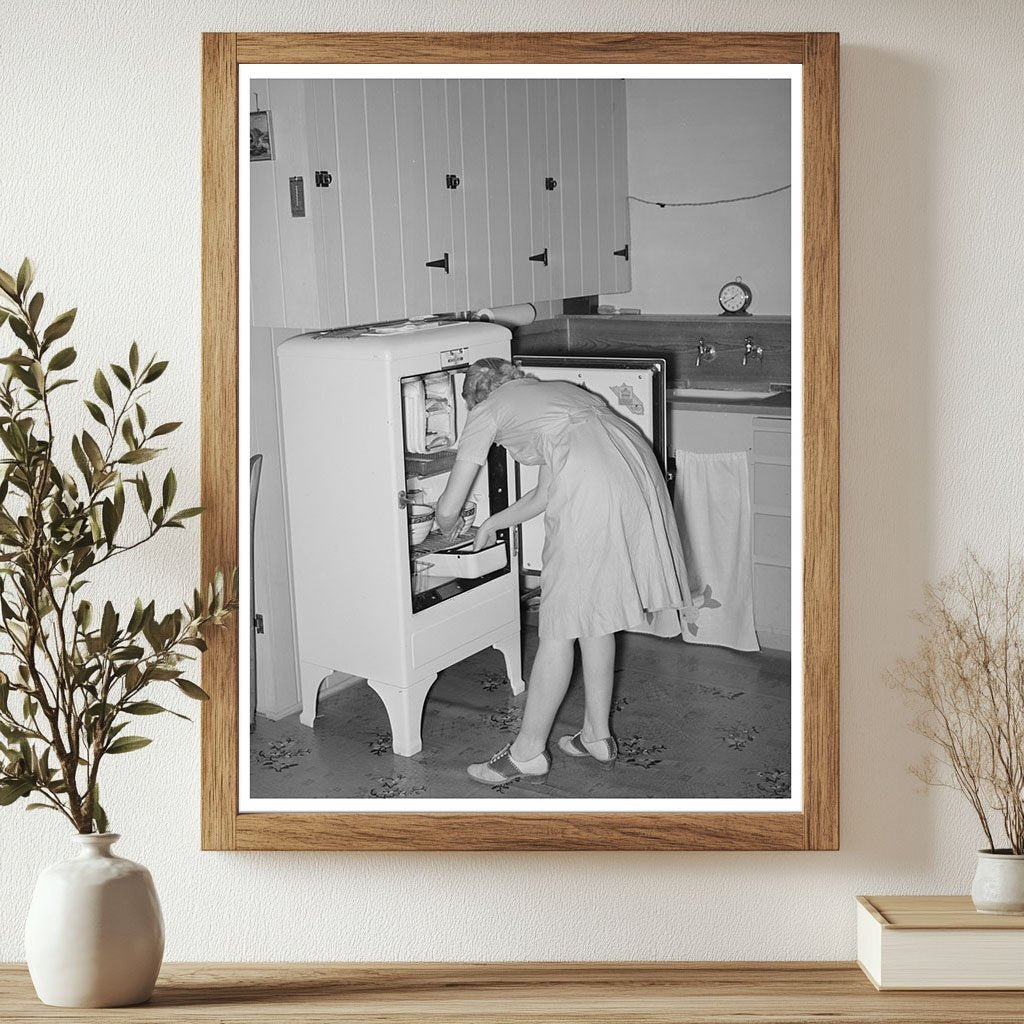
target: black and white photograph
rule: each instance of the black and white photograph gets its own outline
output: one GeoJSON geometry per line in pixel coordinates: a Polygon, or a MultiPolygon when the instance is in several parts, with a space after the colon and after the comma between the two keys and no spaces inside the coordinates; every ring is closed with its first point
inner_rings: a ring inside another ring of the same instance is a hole
{"type": "Polygon", "coordinates": [[[250,67],[239,97],[266,126],[265,152],[240,162],[240,453],[239,550],[244,552],[241,628],[251,655],[240,664],[240,810],[651,810],[800,810],[802,702],[801,69],[787,65],[595,67],[417,67],[412,74],[367,66],[250,67]]]}

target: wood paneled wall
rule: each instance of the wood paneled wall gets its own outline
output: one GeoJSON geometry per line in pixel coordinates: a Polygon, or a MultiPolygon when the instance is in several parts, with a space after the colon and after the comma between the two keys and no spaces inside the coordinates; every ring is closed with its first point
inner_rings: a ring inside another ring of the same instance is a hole
{"type": "Polygon", "coordinates": [[[325,328],[528,302],[543,304],[569,297],[627,290],[631,265],[621,252],[629,243],[625,86],[624,80],[441,79],[266,79],[252,82],[251,104],[271,111],[274,160],[251,163],[252,323],[259,326],[325,328]],[[301,214],[292,209],[289,189],[299,181],[305,201],[301,214]],[[447,258],[447,268],[425,265],[447,258]]]}

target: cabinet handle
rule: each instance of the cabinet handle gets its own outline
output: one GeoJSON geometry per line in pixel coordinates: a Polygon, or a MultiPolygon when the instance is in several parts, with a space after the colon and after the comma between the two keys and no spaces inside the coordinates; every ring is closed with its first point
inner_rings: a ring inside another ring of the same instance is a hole
{"type": "Polygon", "coordinates": [[[558,184],[556,178],[550,177],[546,177],[544,181],[545,189],[549,191],[554,191],[557,187],[558,184]]]}
{"type": "Polygon", "coordinates": [[[450,274],[449,257],[449,253],[445,252],[442,259],[428,261],[424,264],[428,268],[434,268],[443,269],[446,274],[450,274]]]}
{"type": "Polygon", "coordinates": [[[528,257],[529,261],[542,263],[546,268],[549,262],[548,257],[548,249],[546,246],[542,252],[528,257]]]}
{"type": "Polygon", "coordinates": [[[620,249],[613,251],[614,256],[622,258],[628,262],[630,258],[629,253],[629,245],[628,243],[620,249]]]}

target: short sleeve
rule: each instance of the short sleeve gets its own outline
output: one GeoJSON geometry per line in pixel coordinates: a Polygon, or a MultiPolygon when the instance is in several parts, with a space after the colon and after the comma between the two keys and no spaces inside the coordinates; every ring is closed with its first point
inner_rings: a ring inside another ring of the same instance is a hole
{"type": "Polygon", "coordinates": [[[491,413],[483,403],[470,410],[458,441],[456,460],[470,462],[480,466],[484,465],[497,433],[497,426],[491,413]]]}

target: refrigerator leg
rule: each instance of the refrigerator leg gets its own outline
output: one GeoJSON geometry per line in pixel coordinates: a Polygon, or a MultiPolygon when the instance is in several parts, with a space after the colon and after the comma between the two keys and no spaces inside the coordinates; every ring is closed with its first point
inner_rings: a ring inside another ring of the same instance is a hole
{"type": "Polygon", "coordinates": [[[437,677],[436,673],[414,682],[409,687],[400,687],[379,680],[367,679],[368,683],[381,699],[387,712],[391,728],[393,753],[400,756],[411,756],[422,750],[421,728],[424,704],[427,694],[437,677]]]}
{"type": "Polygon", "coordinates": [[[524,691],[525,685],[522,676],[521,634],[517,632],[504,640],[494,644],[493,647],[503,655],[505,661],[507,674],[513,695],[518,695],[524,691]]]}
{"type": "Polygon", "coordinates": [[[300,723],[311,728],[313,727],[317,712],[317,704],[320,687],[327,676],[334,670],[312,663],[300,661],[300,693],[302,704],[302,709],[300,713],[300,723]]]}

